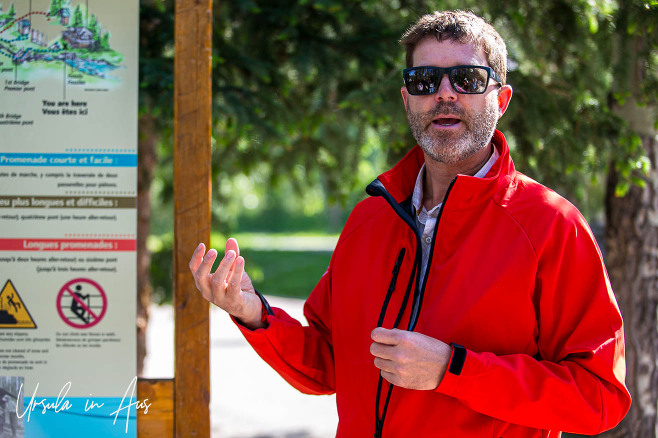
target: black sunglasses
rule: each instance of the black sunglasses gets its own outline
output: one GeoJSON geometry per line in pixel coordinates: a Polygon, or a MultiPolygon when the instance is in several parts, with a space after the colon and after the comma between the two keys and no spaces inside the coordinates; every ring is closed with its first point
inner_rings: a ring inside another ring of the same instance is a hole
{"type": "Polygon", "coordinates": [[[489,79],[492,78],[496,81],[502,84],[502,80],[491,67],[471,65],[460,65],[445,68],[430,66],[423,66],[407,68],[403,72],[403,79],[408,92],[412,95],[430,95],[436,93],[444,74],[447,74],[451,85],[455,92],[462,94],[481,94],[485,92],[489,84],[489,79]]]}

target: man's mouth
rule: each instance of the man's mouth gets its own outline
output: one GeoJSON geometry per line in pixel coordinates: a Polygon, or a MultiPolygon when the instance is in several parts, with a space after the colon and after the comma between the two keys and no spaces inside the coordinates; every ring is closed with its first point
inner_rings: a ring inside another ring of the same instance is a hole
{"type": "Polygon", "coordinates": [[[451,117],[438,117],[432,121],[433,126],[445,127],[449,127],[454,126],[460,123],[461,121],[460,119],[451,117]]]}

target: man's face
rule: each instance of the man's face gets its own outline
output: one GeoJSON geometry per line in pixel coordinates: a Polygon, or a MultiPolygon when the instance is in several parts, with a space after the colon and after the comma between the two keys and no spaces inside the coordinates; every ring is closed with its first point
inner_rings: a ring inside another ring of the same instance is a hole
{"type": "MultiPolygon", "coordinates": [[[[460,94],[454,91],[448,77],[444,74],[437,92],[427,96],[419,96],[409,95],[405,86],[401,90],[412,133],[423,151],[432,159],[447,164],[452,164],[465,160],[489,144],[498,120],[506,108],[507,99],[503,108],[498,98],[498,89],[494,80],[490,79],[488,88],[484,94],[460,94]]],[[[483,49],[476,50],[469,44],[447,41],[438,42],[434,37],[428,37],[421,41],[414,50],[413,59],[413,66],[426,66],[449,67],[459,65],[475,65],[488,66],[483,49]]]]}

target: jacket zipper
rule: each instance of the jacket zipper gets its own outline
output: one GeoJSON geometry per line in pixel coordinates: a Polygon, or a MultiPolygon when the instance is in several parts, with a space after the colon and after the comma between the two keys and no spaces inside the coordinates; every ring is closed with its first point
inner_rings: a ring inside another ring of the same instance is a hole
{"type": "MultiPolygon", "coordinates": [[[[434,227],[432,243],[431,244],[427,262],[428,266],[426,267],[422,285],[422,288],[416,287],[419,296],[414,296],[414,301],[412,305],[412,313],[409,320],[408,331],[414,331],[416,325],[418,321],[423,301],[425,288],[426,288],[428,276],[430,271],[430,264],[433,257],[433,254],[437,237],[438,227],[450,193],[458,177],[454,177],[449,185],[445,195],[434,227]]],[[[420,281],[419,277],[416,281],[420,281]]]]}
{"type": "MultiPolygon", "coordinates": [[[[455,176],[451,182],[444,197],[441,208],[434,227],[434,237],[431,244],[425,273],[421,289],[420,284],[420,275],[416,275],[416,270],[420,271],[420,265],[422,261],[422,248],[416,222],[388,192],[381,182],[377,179],[366,188],[367,193],[374,196],[382,196],[411,229],[416,238],[416,254],[410,280],[410,285],[415,276],[414,296],[407,331],[414,331],[419,317],[428,276],[430,271],[429,266],[431,262],[437,238],[438,227],[450,193],[457,179],[455,176]]],[[[393,386],[390,382],[381,418],[379,414],[380,395],[383,383],[383,379],[380,372],[376,398],[375,411],[375,429],[374,438],[382,438],[384,424],[392,392],[393,386]]],[[[400,309],[394,328],[398,325],[407,303],[409,288],[400,309]]],[[[387,307],[392,291],[390,285],[384,305],[387,307]]],[[[386,312],[386,307],[381,309],[379,327],[386,312]]],[[[397,273],[394,269],[394,277],[397,278],[397,273]]],[[[401,261],[401,253],[398,257],[398,261],[401,261]]]]}

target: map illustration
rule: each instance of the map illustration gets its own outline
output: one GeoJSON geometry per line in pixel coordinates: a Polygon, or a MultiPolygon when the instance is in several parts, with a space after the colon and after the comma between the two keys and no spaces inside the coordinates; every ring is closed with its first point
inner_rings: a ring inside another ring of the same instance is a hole
{"type": "MultiPolygon", "coordinates": [[[[0,74],[13,74],[13,79],[35,79],[40,76],[56,74],[61,76],[62,68],[68,85],[80,85],[94,83],[119,82],[111,72],[120,67],[124,56],[111,47],[111,33],[103,24],[101,20],[89,7],[89,1],[76,3],[72,0],[51,0],[47,10],[19,10],[12,1],[6,9],[0,2],[0,74]]],[[[32,2],[19,1],[20,8],[32,7],[32,2]]]]}

